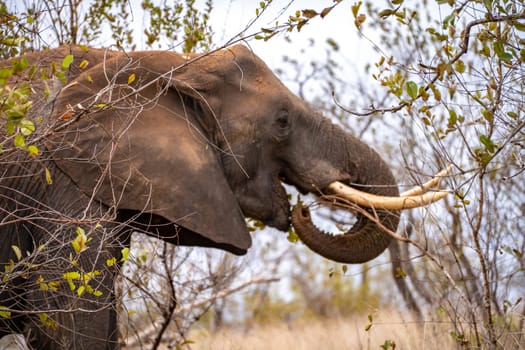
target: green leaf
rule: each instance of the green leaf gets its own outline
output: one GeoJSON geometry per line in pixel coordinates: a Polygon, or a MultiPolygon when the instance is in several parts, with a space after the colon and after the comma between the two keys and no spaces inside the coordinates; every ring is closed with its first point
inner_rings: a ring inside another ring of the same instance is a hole
{"type": "Polygon", "coordinates": [[[13,69],[3,68],[1,69],[0,70],[0,79],[6,79],[11,76],[12,76],[14,72],[13,69]]]}
{"type": "Polygon", "coordinates": [[[517,22],[519,21],[516,21],[512,22],[512,23],[516,29],[516,30],[521,31],[525,31],[525,23],[517,22]]]}
{"type": "Polygon", "coordinates": [[[480,142],[485,146],[486,150],[490,153],[494,153],[495,149],[495,145],[490,138],[485,135],[480,135],[479,138],[480,142]]]}
{"type": "Polygon", "coordinates": [[[28,136],[29,135],[35,131],[35,126],[33,122],[29,120],[25,119],[21,119],[19,123],[20,131],[24,136],[28,136]]]}
{"type": "Polygon", "coordinates": [[[443,29],[447,29],[450,24],[452,24],[453,25],[455,20],[456,14],[456,12],[452,12],[450,15],[446,16],[444,20],[442,25],[443,29]]]}
{"type": "Polygon", "coordinates": [[[7,38],[0,39],[0,43],[5,45],[8,46],[18,46],[27,39],[23,38],[24,37],[5,37],[7,38]]]}
{"type": "Polygon", "coordinates": [[[481,113],[485,120],[486,120],[491,123],[492,123],[494,118],[493,114],[490,110],[484,109],[482,109],[481,113]]]}
{"type": "Polygon", "coordinates": [[[504,52],[504,47],[502,42],[500,41],[494,41],[493,44],[494,52],[499,56],[503,54],[504,52]]]}
{"type": "Polygon", "coordinates": [[[15,72],[20,72],[26,69],[28,65],[28,61],[27,58],[24,57],[19,60],[14,60],[12,63],[14,71],[15,72]]]}
{"type": "Polygon", "coordinates": [[[73,61],[74,60],[74,56],[71,54],[69,54],[65,56],[62,62],[61,67],[63,71],[67,70],[73,61]]]}
{"type": "Polygon", "coordinates": [[[384,350],[388,350],[393,349],[391,350],[395,349],[396,345],[396,343],[394,341],[390,340],[385,340],[384,344],[379,346],[384,350]]]}
{"type": "Polygon", "coordinates": [[[462,60],[458,60],[455,64],[455,68],[456,72],[460,73],[464,73],[466,69],[466,65],[465,64],[462,60]]]}
{"type": "Polygon", "coordinates": [[[448,125],[451,126],[456,124],[457,120],[457,115],[454,109],[449,109],[449,114],[448,125]]]}
{"type": "Polygon", "coordinates": [[[501,53],[503,54],[498,54],[498,56],[501,60],[505,62],[509,62],[512,61],[513,57],[510,53],[506,52],[501,53]]]}
{"type": "Polygon", "coordinates": [[[408,81],[407,83],[406,81],[406,90],[408,94],[412,99],[416,99],[418,95],[418,89],[419,91],[417,84],[412,81],[408,81]]]}
{"type": "Polygon", "coordinates": [[[55,76],[55,77],[62,81],[65,81],[66,79],[66,74],[62,71],[58,71],[54,74],[55,76]]]}
{"type": "Polygon", "coordinates": [[[12,121],[7,121],[5,125],[6,134],[9,135],[13,135],[15,133],[16,129],[16,123],[12,121]]]}
{"type": "Polygon", "coordinates": [[[23,148],[25,147],[25,139],[23,135],[21,134],[16,134],[14,138],[14,144],[16,147],[23,148]]]}

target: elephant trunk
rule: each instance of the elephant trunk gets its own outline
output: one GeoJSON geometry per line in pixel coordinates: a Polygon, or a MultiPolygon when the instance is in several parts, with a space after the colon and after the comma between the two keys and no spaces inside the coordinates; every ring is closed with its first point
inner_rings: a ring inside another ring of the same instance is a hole
{"type": "MultiPolygon", "coordinates": [[[[312,223],[310,214],[308,208],[298,204],[292,212],[292,223],[298,235],[304,243],[312,250],[328,259],[338,262],[352,264],[363,263],[372,260],[384,251],[389,245],[391,241],[391,236],[386,233],[376,222],[360,214],[357,222],[353,227],[343,234],[335,235],[322,231],[312,223]]],[[[395,232],[399,221],[399,214],[382,210],[378,210],[373,214],[380,223],[386,228],[395,232]]]]}
{"type": "MultiPolygon", "coordinates": [[[[332,234],[323,232],[312,223],[308,208],[297,204],[292,213],[292,223],[296,232],[301,239],[310,249],[331,260],[343,263],[363,263],[373,259],[383,252],[389,245],[392,239],[385,229],[395,232],[399,223],[400,217],[400,210],[389,210],[372,205],[365,209],[366,213],[356,212],[357,222],[344,234],[332,234]]],[[[346,145],[352,148],[352,154],[356,156],[339,159],[339,164],[343,164],[344,171],[351,177],[347,184],[363,193],[379,196],[398,197],[399,193],[395,180],[388,166],[375,151],[362,142],[351,136],[346,134],[346,145]]],[[[333,192],[330,186],[323,190],[333,192]]]]}

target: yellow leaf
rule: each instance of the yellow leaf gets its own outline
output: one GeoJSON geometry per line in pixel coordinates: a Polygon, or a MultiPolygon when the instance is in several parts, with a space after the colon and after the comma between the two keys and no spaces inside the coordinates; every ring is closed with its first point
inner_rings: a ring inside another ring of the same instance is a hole
{"type": "Polygon", "coordinates": [[[86,68],[89,64],[89,61],[85,60],[84,60],[79,64],[79,68],[82,69],[86,68]]]}
{"type": "Polygon", "coordinates": [[[53,291],[58,291],[58,286],[61,284],[57,281],[52,281],[48,283],[48,287],[53,291]]]}
{"type": "Polygon", "coordinates": [[[5,306],[0,306],[0,318],[9,318],[11,316],[11,312],[10,311],[6,311],[7,309],[7,307],[5,306]]]}
{"type": "Polygon", "coordinates": [[[135,76],[136,77],[134,73],[133,73],[129,75],[128,80],[128,85],[132,84],[135,80],[135,76]]]}
{"type": "Polygon", "coordinates": [[[22,255],[21,251],[19,247],[15,245],[12,245],[11,247],[14,252],[16,256],[18,261],[20,261],[22,257],[22,255]]]}
{"type": "Polygon", "coordinates": [[[358,12],[360,7],[362,3],[362,1],[360,1],[351,6],[351,9],[354,17],[357,17],[358,12]]]}
{"type": "Polygon", "coordinates": [[[77,235],[77,236],[71,243],[76,253],[78,254],[87,249],[87,242],[89,241],[85,233],[84,229],[80,228],[82,227],[77,227],[76,231],[77,235]]]}
{"type": "Polygon", "coordinates": [[[110,259],[109,260],[108,258],[106,262],[107,266],[111,267],[112,266],[116,263],[116,258],[114,257],[110,259]]]}
{"type": "Polygon", "coordinates": [[[93,81],[92,77],[88,74],[87,73],[85,74],[84,75],[85,80],[89,82],[89,83],[93,83],[93,81]]]}
{"type": "Polygon", "coordinates": [[[84,293],[85,287],[81,285],[77,290],[77,295],[80,296],[84,293]]]}
{"type": "Polygon", "coordinates": [[[46,183],[49,185],[51,185],[53,182],[50,170],[46,167],[45,170],[45,175],[46,183]]]}
{"type": "Polygon", "coordinates": [[[80,273],[76,271],[71,271],[63,274],[63,278],[67,280],[71,280],[76,279],[74,280],[80,279],[80,273]]]}
{"type": "Polygon", "coordinates": [[[56,324],[54,320],[49,317],[47,313],[40,313],[39,316],[41,322],[44,326],[54,330],[56,331],[56,324]]]}
{"type": "Polygon", "coordinates": [[[68,283],[71,291],[74,291],[76,288],[75,284],[71,281],[73,280],[68,280],[68,283]]]}
{"type": "Polygon", "coordinates": [[[35,157],[39,155],[41,153],[37,146],[33,145],[31,145],[27,147],[27,150],[30,156],[35,157]]]}
{"type": "Polygon", "coordinates": [[[123,248],[121,251],[122,256],[121,261],[122,262],[126,261],[129,257],[129,248],[125,247],[127,248],[123,248]]]}

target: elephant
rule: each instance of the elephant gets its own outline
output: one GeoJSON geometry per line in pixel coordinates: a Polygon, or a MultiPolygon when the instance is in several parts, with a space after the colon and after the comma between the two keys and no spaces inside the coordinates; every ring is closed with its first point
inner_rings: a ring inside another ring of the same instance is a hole
{"type": "MultiPolygon", "coordinates": [[[[245,254],[252,243],[245,218],[252,218],[283,231],[293,226],[301,240],[312,250],[329,259],[345,263],[363,263],[380,255],[390,244],[399,222],[401,210],[430,203],[441,198],[441,192],[425,193],[425,186],[401,196],[392,172],[376,151],[330,120],[287,89],[260,58],[244,45],[231,46],[203,54],[180,54],[168,51],[141,51],[127,52],[67,45],[25,55],[23,59],[32,68],[12,74],[7,83],[12,88],[28,82],[32,84],[30,119],[35,120],[36,130],[25,140],[38,146],[40,154],[31,156],[23,149],[13,149],[0,154],[0,313],[0,337],[10,333],[23,333],[31,347],[42,349],[114,349],[119,347],[116,323],[114,280],[126,254],[132,232],[139,232],[179,245],[217,248],[238,255],[245,254]],[[311,193],[357,209],[356,222],[345,234],[324,233],[312,223],[308,207],[299,203],[292,209],[283,184],[293,185],[300,193],[311,193]],[[54,74],[68,54],[73,63],[63,66],[64,75],[54,74]]],[[[17,59],[0,63],[4,67],[11,67],[17,59]]]]}

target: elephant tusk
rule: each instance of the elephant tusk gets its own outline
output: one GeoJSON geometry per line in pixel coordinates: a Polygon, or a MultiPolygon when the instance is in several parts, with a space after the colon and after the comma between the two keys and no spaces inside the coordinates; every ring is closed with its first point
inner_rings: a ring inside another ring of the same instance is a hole
{"type": "Polygon", "coordinates": [[[425,183],[420,186],[417,186],[411,189],[400,194],[401,197],[408,197],[422,195],[427,192],[432,188],[438,186],[442,178],[448,175],[454,166],[450,165],[446,168],[435,175],[432,179],[425,183]]]}
{"type": "Polygon", "coordinates": [[[430,204],[443,198],[449,193],[445,191],[440,191],[430,192],[420,195],[406,196],[398,197],[380,196],[357,190],[338,181],[335,181],[328,185],[328,190],[333,193],[345,199],[363,207],[391,210],[400,210],[416,208],[430,204]]]}

